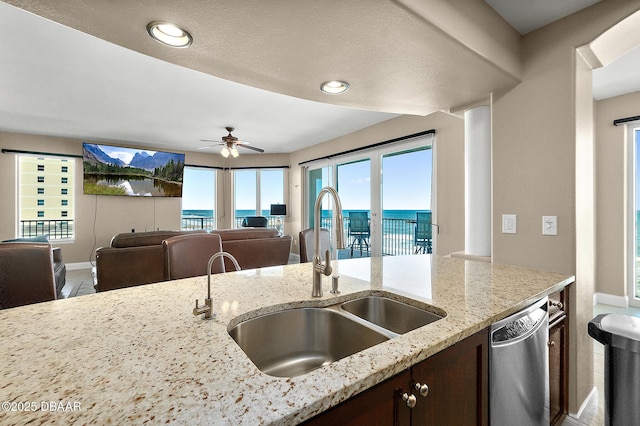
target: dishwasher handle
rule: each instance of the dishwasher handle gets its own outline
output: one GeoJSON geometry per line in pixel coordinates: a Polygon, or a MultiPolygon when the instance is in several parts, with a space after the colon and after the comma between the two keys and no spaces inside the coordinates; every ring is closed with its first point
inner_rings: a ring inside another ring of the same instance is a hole
{"type": "Polygon", "coordinates": [[[523,340],[534,334],[541,326],[548,327],[547,302],[547,297],[525,309],[507,318],[496,323],[491,326],[491,343],[492,347],[512,344],[523,340]]]}

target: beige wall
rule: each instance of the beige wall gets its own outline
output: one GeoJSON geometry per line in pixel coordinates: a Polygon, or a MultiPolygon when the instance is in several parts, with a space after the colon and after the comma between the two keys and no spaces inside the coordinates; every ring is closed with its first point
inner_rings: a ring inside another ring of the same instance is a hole
{"type": "MultiPolygon", "coordinates": [[[[123,232],[152,230],[157,229],[179,229],[181,225],[181,198],[163,198],[99,196],[84,195],[82,187],[82,162],[79,157],[75,162],[76,170],[75,189],[76,193],[75,214],[76,237],[73,242],[55,243],[62,248],[64,261],[68,263],[89,262],[95,261],[95,248],[108,245],[113,235],[123,232]]],[[[16,183],[17,169],[17,154],[1,154],[0,159],[0,179],[5,183],[2,188],[1,199],[11,201],[0,203],[0,240],[8,239],[16,237],[17,225],[17,200],[16,183]]],[[[43,136],[0,132],[0,147],[4,149],[75,155],[82,155],[82,141],[78,140],[43,136]]],[[[187,152],[185,162],[189,165],[197,165],[215,167],[242,167],[277,166],[288,165],[288,154],[280,155],[242,155],[232,162],[214,154],[187,152]]],[[[229,172],[220,170],[216,174],[218,195],[216,207],[218,211],[227,213],[218,218],[218,228],[231,227],[232,213],[226,203],[231,194],[229,172]]]]}
{"type": "Polygon", "coordinates": [[[598,261],[596,267],[596,291],[602,293],[623,297],[628,295],[627,278],[626,272],[627,266],[626,246],[627,242],[627,225],[628,155],[627,125],[614,126],[612,120],[640,115],[640,92],[595,102],[596,155],[597,195],[597,217],[596,236],[597,240],[596,253],[598,261]]]}
{"type": "Polygon", "coordinates": [[[361,147],[426,130],[435,129],[436,133],[435,151],[436,181],[438,186],[436,203],[437,207],[434,213],[434,223],[440,224],[440,233],[437,238],[437,254],[447,254],[464,249],[464,180],[463,141],[464,127],[462,119],[445,113],[436,113],[424,117],[414,116],[401,116],[315,146],[292,153],[290,158],[291,166],[290,178],[291,196],[291,213],[287,219],[286,231],[297,239],[298,232],[306,225],[303,221],[304,208],[303,203],[304,190],[303,185],[303,169],[297,164],[331,154],[361,147]]]}
{"type": "Polygon", "coordinates": [[[523,82],[512,91],[494,95],[493,126],[493,224],[499,224],[503,213],[518,214],[518,234],[502,234],[499,225],[493,228],[493,260],[497,262],[576,274],[576,282],[571,291],[570,380],[569,412],[576,413],[593,387],[592,366],[592,343],[586,332],[586,323],[593,317],[592,298],[595,283],[595,230],[593,119],[593,104],[590,85],[590,72],[576,55],[576,48],[588,43],[637,9],[639,5],[626,1],[611,0],[596,5],[523,37],[523,82]],[[543,215],[558,215],[558,237],[541,236],[541,219],[543,215]]]}

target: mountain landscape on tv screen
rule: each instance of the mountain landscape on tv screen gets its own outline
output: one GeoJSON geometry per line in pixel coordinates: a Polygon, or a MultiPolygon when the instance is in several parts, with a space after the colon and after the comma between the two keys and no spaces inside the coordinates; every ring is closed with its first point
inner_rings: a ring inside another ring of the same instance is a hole
{"type": "Polygon", "coordinates": [[[112,146],[83,143],[84,194],[147,196],[180,197],[182,193],[182,185],[184,165],[184,154],[142,150],[112,146]],[[127,163],[121,158],[131,158],[127,163]]]}

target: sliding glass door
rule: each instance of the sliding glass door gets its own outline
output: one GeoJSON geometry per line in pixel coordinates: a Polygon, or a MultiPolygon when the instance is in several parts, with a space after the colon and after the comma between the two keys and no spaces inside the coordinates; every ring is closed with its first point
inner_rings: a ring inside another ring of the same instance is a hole
{"type": "Polygon", "coordinates": [[[430,146],[382,155],[382,254],[398,254],[432,253],[433,243],[431,201],[432,159],[432,150],[430,146]]]}
{"type": "Polygon", "coordinates": [[[632,168],[634,176],[630,184],[631,189],[630,194],[633,200],[628,204],[634,208],[631,213],[632,219],[630,228],[631,234],[628,238],[630,242],[630,254],[632,271],[630,275],[628,292],[630,305],[640,307],[640,127],[630,127],[630,155],[634,163],[632,168]]]}
{"type": "MultiPolygon", "coordinates": [[[[389,147],[374,149],[356,155],[344,156],[325,164],[308,167],[306,172],[307,186],[307,214],[309,226],[313,228],[315,199],[323,186],[332,186],[337,190],[342,202],[344,220],[343,225],[347,248],[337,253],[340,258],[413,254],[418,253],[431,253],[435,246],[436,228],[432,220],[432,177],[433,163],[432,136],[389,147]]],[[[329,206],[329,197],[325,197],[322,206],[322,227],[330,228],[332,211],[329,206]]]]}
{"type": "Polygon", "coordinates": [[[377,214],[376,210],[372,209],[371,194],[371,162],[370,158],[365,158],[343,163],[337,164],[337,190],[342,203],[344,219],[344,234],[346,239],[345,243],[349,252],[349,257],[366,257],[371,255],[372,245],[377,240],[371,235],[372,216],[377,214]]]}

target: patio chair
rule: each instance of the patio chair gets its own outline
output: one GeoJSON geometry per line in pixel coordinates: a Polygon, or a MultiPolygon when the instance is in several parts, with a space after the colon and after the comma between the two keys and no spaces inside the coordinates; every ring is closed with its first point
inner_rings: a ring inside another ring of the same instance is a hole
{"type": "Polygon", "coordinates": [[[417,212],[414,243],[416,248],[414,254],[420,253],[432,253],[432,235],[431,212],[417,212]]]}
{"type": "Polygon", "coordinates": [[[348,228],[349,236],[352,240],[350,246],[350,257],[353,257],[353,250],[356,243],[359,247],[361,257],[364,245],[366,251],[369,251],[369,245],[368,240],[370,236],[370,228],[368,212],[355,212],[351,211],[349,214],[349,226],[348,228]]]}

